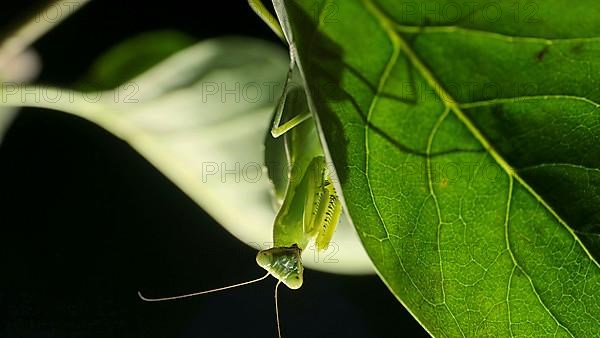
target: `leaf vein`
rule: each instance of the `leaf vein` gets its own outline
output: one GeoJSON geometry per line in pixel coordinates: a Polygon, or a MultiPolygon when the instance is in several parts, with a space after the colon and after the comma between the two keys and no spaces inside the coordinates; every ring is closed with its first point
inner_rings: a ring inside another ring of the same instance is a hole
{"type": "Polygon", "coordinates": [[[399,24],[394,21],[396,30],[401,33],[407,33],[414,34],[427,33],[431,34],[438,33],[457,33],[483,36],[489,38],[500,40],[512,43],[542,43],[547,45],[551,45],[556,43],[577,42],[600,42],[600,37],[574,38],[555,38],[551,39],[539,37],[525,36],[509,35],[490,31],[473,29],[457,26],[412,26],[399,24]]]}
{"type": "Polygon", "coordinates": [[[433,183],[431,163],[432,161],[431,152],[434,138],[441,125],[450,112],[447,106],[444,111],[440,116],[433,127],[428,138],[426,163],[427,161],[427,169],[429,193],[433,200],[436,210],[438,220],[436,237],[439,260],[441,281],[441,287],[443,303],[453,319],[463,337],[466,337],[457,319],[447,302],[445,288],[445,280],[443,266],[443,261],[440,240],[443,221],[442,218],[441,211],[438,200],[433,187],[433,183]]]}
{"type": "Polygon", "coordinates": [[[499,98],[495,99],[458,104],[459,108],[466,109],[481,107],[490,106],[498,104],[511,103],[522,101],[539,100],[551,100],[555,99],[557,100],[561,99],[570,100],[582,101],[594,106],[596,108],[600,107],[600,104],[590,99],[585,97],[566,95],[537,95],[535,96],[525,96],[509,98],[499,98]]]}
{"type": "Polygon", "coordinates": [[[395,246],[391,241],[391,234],[382,216],[374,195],[369,174],[369,160],[370,156],[369,139],[370,123],[373,113],[387,81],[391,73],[393,67],[399,58],[400,52],[398,44],[392,43],[393,52],[385,67],[378,84],[377,91],[374,95],[370,103],[369,109],[367,113],[365,128],[364,132],[365,134],[365,175],[370,197],[376,212],[378,218],[386,233],[386,237],[381,241],[388,240],[404,272],[411,282],[411,283],[427,303],[435,307],[437,304],[427,299],[405,267],[403,262],[395,246]]]}
{"type": "Polygon", "coordinates": [[[562,163],[559,162],[555,163],[542,163],[529,166],[517,169],[520,171],[527,171],[532,170],[549,167],[567,167],[575,169],[579,169],[583,170],[596,172],[600,173],[600,168],[596,168],[588,167],[583,165],[570,163],[562,163]]]}
{"type": "MultiPolygon", "coordinates": [[[[508,176],[509,178],[509,191],[506,206],[505,223],[504,221],[505,236],[506,246],[512,261],[514,265],[513,273],[516,267],[523,273],[528,280],[534,294],[537,298],[540,304],[544,309],[552,318],[556,322],[558,326],[563,328],[570,336],[574,337],[570,330],[556,318],[552,312],[546,305],[542,299],[535,286],[532,279],[522,266],[518,262],[511,248],[510,243],[509,235],[510,213],[510,209],[513,191],[514,180],[512,176],[508,176]]],[[[510,279],[511,283],[513,274],[511,273],[510,279]]],[[[510,324],[510,311],[509,313],[509,326],[510,324]]],[[[510,289],[510,283],[509,281],[509,291],[510,289]]],[[[507,307],[510,309],[510,306],[507,307]]],[[[512,336],[512,329],[511,334],[512,336]]]]}

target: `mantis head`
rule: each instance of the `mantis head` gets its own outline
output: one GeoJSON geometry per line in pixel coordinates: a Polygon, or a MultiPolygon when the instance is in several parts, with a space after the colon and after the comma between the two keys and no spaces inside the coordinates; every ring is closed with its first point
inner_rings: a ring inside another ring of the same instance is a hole
{"type": "Polygon", "coordinates": [[[256,257],[257,264],[265,269],[272,275],[291,289],[297,289],[301,287],[303,282],[303,266],[301,260],[301,251],[299,247],[295,245],[291,247],[276,247],[259,251],[256,257]]]}

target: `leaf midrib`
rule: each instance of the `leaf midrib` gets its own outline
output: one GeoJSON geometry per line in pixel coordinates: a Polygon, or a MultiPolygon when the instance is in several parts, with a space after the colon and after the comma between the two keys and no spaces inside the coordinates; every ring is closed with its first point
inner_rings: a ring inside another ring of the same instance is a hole
{"type": "Polygon", "coordinates": [[[541,196],[537,194],[506,160],[502,157],[474,124],[462,111],[459,105],[437,80],[400,34],[394,29],[397,25],[392,19],[382,12],[380,8],[370,0],[362,0],[365,6],[371,14],[375,17],[390,39],[395,48],[400,48],[403,53],[408,57],[413,67],[415,67],[438,96],[445,98],[442,101],[466,127],[498,164],[506,172],[508,176],[514,179],[526,189],[572,236],[589,258],[600,269],[600,265],[583,244],[573,230],[546,202],[541,196]]]}

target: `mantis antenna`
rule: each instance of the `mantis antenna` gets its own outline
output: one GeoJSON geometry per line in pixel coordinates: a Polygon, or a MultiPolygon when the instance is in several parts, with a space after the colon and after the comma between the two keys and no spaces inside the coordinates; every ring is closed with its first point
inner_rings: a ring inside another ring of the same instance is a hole
{"type": "Polygon", "coordinates": [[[276,320],[277,328],[278,338],[281,338],[280,322],[279,318],[278,299],[278,288],[281,282],[279,279],[275,287],[274,297],[275,299],[275,304],[276,320]]]}
{"type": "Polygon", "coordinates": [[[278,22],[262,3],[260,0],[248,0],[248,3],[251,8],[269,27],[283,42],[286,42],[283,31],[282,31],[281,27],[278,22]]]}
{"type": "Polygon", "coordinates": [[[140,291],[138,291],[138,295],[143,301],[150,302],[156,302],[173,300],[191,297],[211,293],[221,291],[238,287],[258,282],[267,278],[271,274],[267,272],[267,274],[259,278],[252,280],[223,287],[208,290],[199,292],[170,297],[156,298],[150,298],[144,297],[140,291]]]}
{"type": "MultiPolygon", "coordinates": [[[[174,300],[196,296],[211,293],[225,290],[247,285],[261,281],[267,278],[272,273],[268,271],[265,275],[259,278],[244,282],[235,284],[229,286],[217,288],[199,292],[170,297],[154,298],[148,298],[142,295],[143,294],[138,290],[138,295],[143,301],[150,302],[157,302],[174,300]]],[[[274,293],[275,305],[276,319],[278,338],[281,338],[280,322],[279,318],[278,297],[278,287],[283,282],[279,279],[276,285],[274,293]]]]}

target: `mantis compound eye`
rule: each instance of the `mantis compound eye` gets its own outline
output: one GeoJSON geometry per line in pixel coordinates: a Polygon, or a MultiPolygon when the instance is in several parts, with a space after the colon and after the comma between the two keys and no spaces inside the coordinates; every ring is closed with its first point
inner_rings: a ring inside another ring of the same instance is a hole
{"type": "Polygon", "coordinates": [[[302,286],[303,282],[303,276],[297,273],[295,273],[288,276],[283,280],[282,281],[288,288],[293,289],[298,289],[302,286]]]}

